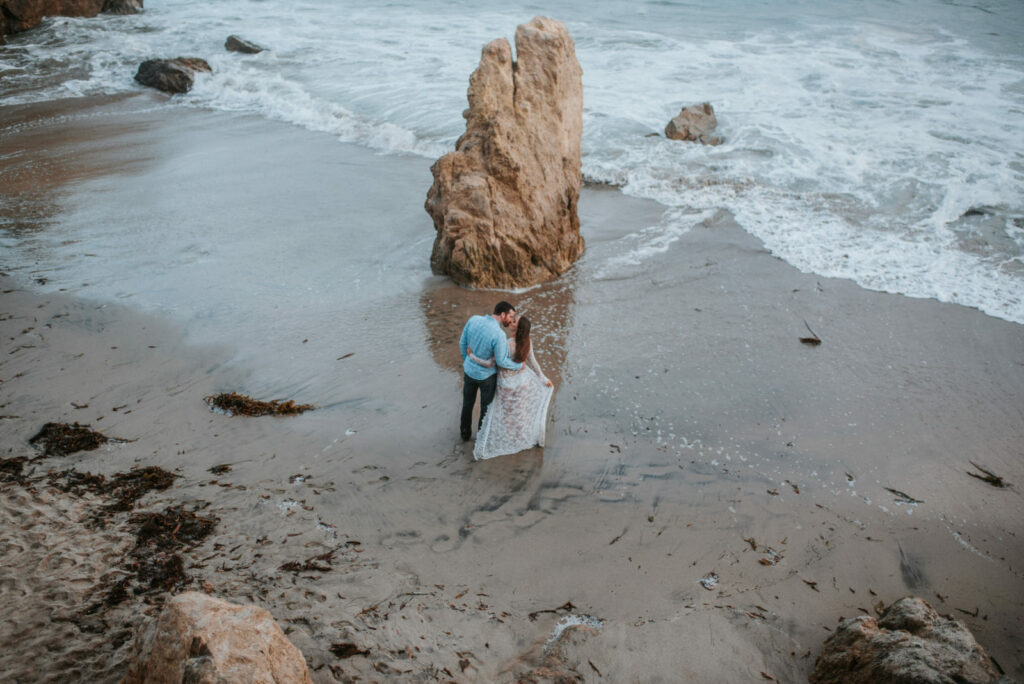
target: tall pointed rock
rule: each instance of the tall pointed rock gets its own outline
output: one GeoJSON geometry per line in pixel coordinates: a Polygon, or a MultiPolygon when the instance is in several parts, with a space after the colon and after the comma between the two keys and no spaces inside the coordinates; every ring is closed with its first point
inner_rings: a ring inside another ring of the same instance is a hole
{"type": "Polygon", "coordinates": [[[515,61],[508,41],[500,38],[484,46],[479,66],[470,77],[465,133],[458,139],[455,150],[439,159],[431,168],[434,179],[425,204],[437,232],[430,263],[435,274],[446,274],[459,284],[476,287],[518,288],[550,280],[566,272],[585,249],[576,209],[581,185],[580,145],[582,129],[582,74],[569,33],[561,22],[538,16],[517,28],[515,61]]]}

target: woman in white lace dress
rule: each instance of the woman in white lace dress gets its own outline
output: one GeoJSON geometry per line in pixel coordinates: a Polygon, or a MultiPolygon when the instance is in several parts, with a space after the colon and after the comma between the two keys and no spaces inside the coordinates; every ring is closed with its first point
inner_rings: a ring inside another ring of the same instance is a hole
{"type": "MultiPolygon", "coordinates": [[[[509,341],[509,353],[513,360],[524,365],[518,370],[499,368],[496,395],[486,413],[478,433],[473,453],[476,461],[513,453],[536,446],[544,446],[548,407],[553,393],[552,383],[543,373],[535,357],[530,340],[530,321],[521,315],[518,320],[514,339],[509,341]]],[[[473,356],[474,361],[485,366],[494,366],[494,359],[485,361],[473,356]]],[[[470,348],[468,354],[473,355],[470,348]]]]}

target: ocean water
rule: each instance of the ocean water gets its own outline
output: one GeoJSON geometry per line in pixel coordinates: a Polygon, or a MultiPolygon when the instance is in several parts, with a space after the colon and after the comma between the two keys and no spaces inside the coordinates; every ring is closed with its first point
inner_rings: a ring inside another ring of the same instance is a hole
{"type": "Polygon", "coordinates": [[[156,56],[199,55],[212,63],[213,76],[200,76],[192,93],[174,98],[169,105],[266,117],[391,154],[436,158],[450,149],[462,131],[466,86],[483,44],[497,37],[512,38],[517,25],[540,13],[565,21],[575,41],[584,81],[583,173],[589,181],[613,184],[629,195],[656,200],[668,209],[663,220],[626,240],[627,249],[596,270],[597,277],[615,278],[634,271],[692,227],[723,208],[777,256],[806,272],[852,279],[866,288],[957,303],[1024,324],[1024,4],[1014,0],[963,3],[918,0],[836,3],[571,1],[547,3],[395,2],[380,6],[319,0],[293,2],[152,0],[141,15],[92,19],[55,18],[0,48],[0,96],[5,104],[141,91],[131,78],[140,60],[156,56]],[[682,143],[655,136],[682,105],[711,101],[726,143],[715,148],[682,143]],[[269,49],[253,56],[225,52],[223,42],[236,33],[269,49]]]}

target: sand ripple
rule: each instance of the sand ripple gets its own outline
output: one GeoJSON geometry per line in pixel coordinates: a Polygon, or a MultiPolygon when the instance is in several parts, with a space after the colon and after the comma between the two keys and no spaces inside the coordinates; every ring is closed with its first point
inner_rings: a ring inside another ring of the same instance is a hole
{"type": "Polygon", "coordinates": [[[4,617],[0,623],[0,680],[61,682],[84,680],[96,682],[116,681],[124,665],[125,643],[131,634],[127,613],[118,620],[109,612],[103,620],[87,614],[87,608],[99,599],[93,595],[105,577],[122,572],[118,568],[133,539],[122,531],[90,529],[84,522],[90,509],[90,498],[69,497],[49,488],[38,491],[8,484],[0,489],[0,516],[6,522],[0,529],[0,605],[4,605],[4,617]]]}

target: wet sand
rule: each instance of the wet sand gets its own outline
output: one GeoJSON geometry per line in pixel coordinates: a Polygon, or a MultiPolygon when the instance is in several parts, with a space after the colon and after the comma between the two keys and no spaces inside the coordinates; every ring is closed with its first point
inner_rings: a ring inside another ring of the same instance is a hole
{"type": "MultiPolygon", "coordinates": [[[[428,678],[489,681],[562,673],[593,681],[679,681],[804,680],[835,622],[913,593],[966,623],[1009,675],[1023,677],[1024,533],[1024,327],[954,305],[866,291],[851,283],[804,274],[773,257],[723,213],[632,265],[628,259],[662,210],[608,188],[587,188],[579,204],[588,255],[562,280],[515,295],[466,291],[428,273],[431,226],[420,206],[429,183],[429,160],[383,156],[272,122],[170,108],[146,97],[5,109],[0,178],[4,234],[0,310],[0,455],[36,457],[27,440],[47,421],[80,422],[129,441],[29,465],[36,475],[69,467],[108,475],[138,465],[160,465],[181,475],[174,488],[144,498],[139,508],[205,502],[219,521],[215,535],[188,555],[195,588],[268,608],[306,657],[316,682],[428,678]],[[274,300],[260,273],[277,255],[252,252],[251,269],[211,277],[239,290],[207,317],[173,271],[150,274],[124,250],[113,256],[107,236],[71,231],[65,217],[93,204],[126,207],[141,185],[159,187],[170,231],[191,199],[211,226],[289,213],[261,184],[311,189],[291,210],[310,224],[339,215],[354,229],[325,288],[273,315],[246,302],[254,294],[274,300]],[[509,296],[533,319],[538,358],[556,384],[546,448],[475,464],[457,432],[461,379],[456,339],[466,318],[509,296]],[[317,403],[319,410],[293,418],[238,419],[210,412],[202,397],[235,389],[259,396],[317,403]],[[395,234],[423,266],[388,263],[377,233],[395,234]],[[291,573],[280,566],[332,551],[331,570],[291,573]],[[1001,490],[967,475],[973,460],[1015,486],[1001,490]],[[233,191],[223,168],[262,169],[233,191]],[[55,269],[61,241],[74,239],[81,255],[55,269]],[[369,653],[340,658],[330,649],[351,642],[369,653]],[[88,286],[63,282],[92,268],[98,278],[88,286]],[[127,273],[113,285],[103,280],[120,264],[127,273]],[[823,344],[803,346],[807,323],[823,344]],[[719,580],[710,591],[697,582],[712,572],[719,580]],[[207,472],[218,463],[233,466],[224,476],[207,472]]],[[[5,523],[0,531],[1,675],[17,681],[118,680],[131,634],[151,608],[140,598],[101,615],[82,615],[108,576],[115,576],[129,540],[122,528],[94,531],[82,522],[90,502],[36,483],[0,483],[5,523]]]]}

